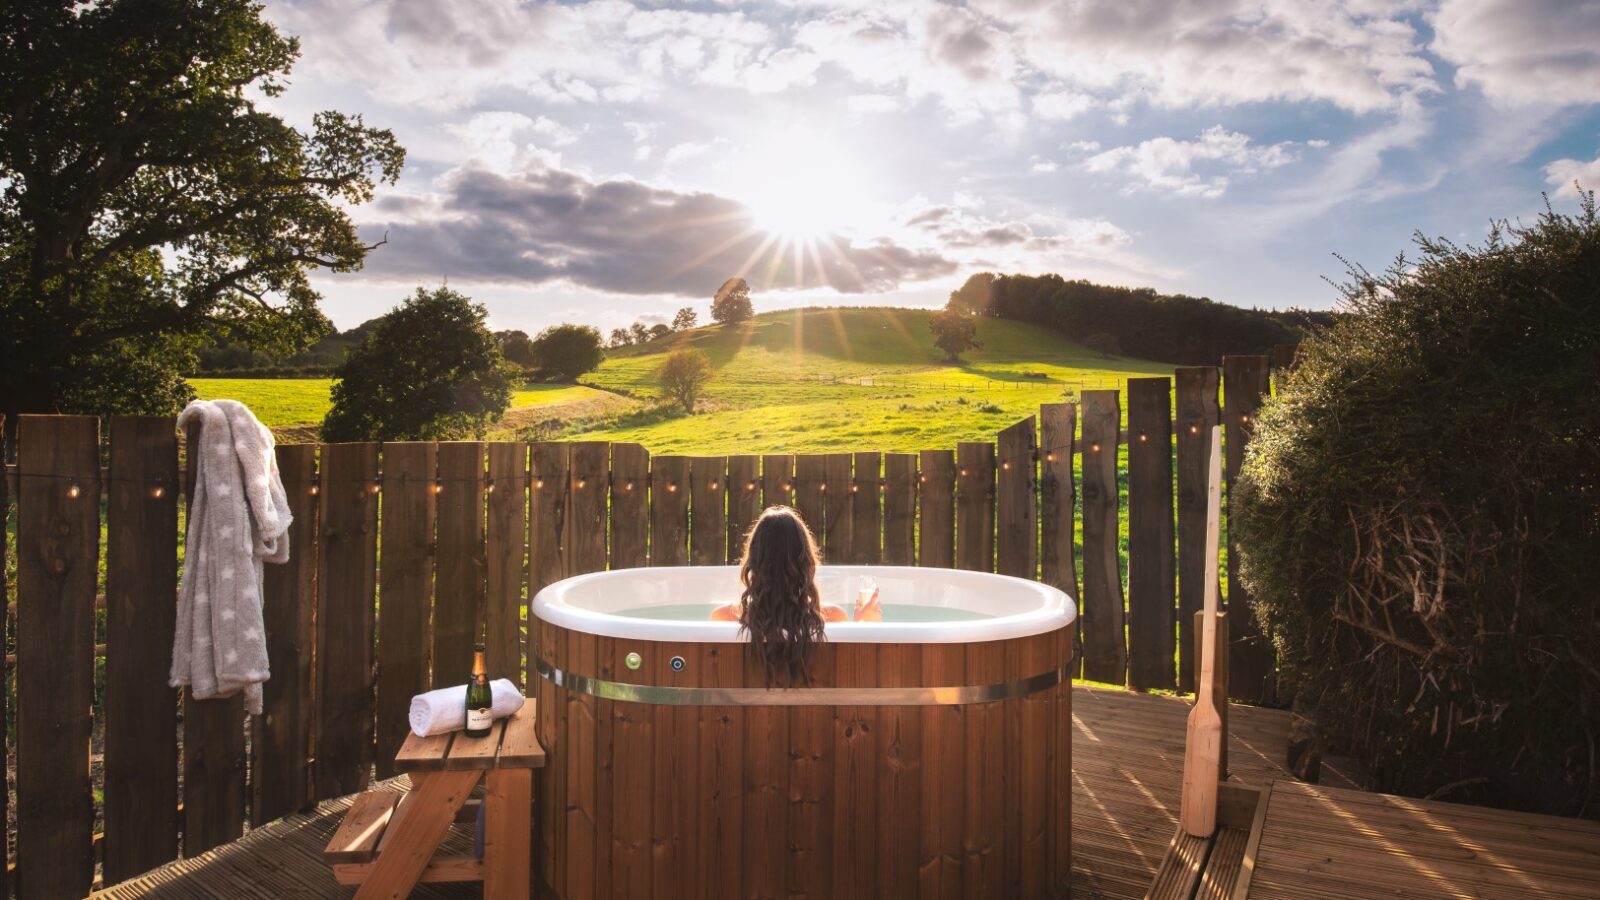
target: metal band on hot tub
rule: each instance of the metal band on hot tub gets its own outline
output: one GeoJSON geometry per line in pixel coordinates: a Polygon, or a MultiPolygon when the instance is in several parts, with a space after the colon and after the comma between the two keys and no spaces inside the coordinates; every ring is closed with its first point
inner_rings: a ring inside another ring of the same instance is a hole
{"type": "Polygon", "coordinates": [[[1046,690],[1069,679],[1065,668],[1045,672],[1023,679],[979,685],[938,687],[793,688],[777,689],[737,687],[683,687],[624,683],[572,673],[554,666],[542,658],[535,658],[536,669],[542,677],[559,687],[605,699],[659,705],[708,706],[932,706],[977,704],[1021,697],[1046,690]]]}

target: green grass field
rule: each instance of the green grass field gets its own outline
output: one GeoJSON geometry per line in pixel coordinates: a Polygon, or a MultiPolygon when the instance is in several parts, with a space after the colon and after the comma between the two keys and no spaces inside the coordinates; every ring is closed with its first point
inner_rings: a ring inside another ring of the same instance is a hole
{"type": "MultiPolygon", "coordinates": [[[[487,437],[581,438],[639,442],[656,453],[709,453],[811,452],[850,448],[896,451],[949,447],[962,440],[983,440],[1046,403],[1065,399],[1084,389],[1119,387],[1127,377],[1172,374],[1172,366],[1141,361],[1103,358],[1048,331],[1009,321],[982,319],[978,327],[982,348],[965,354],[962,364],[948,364],[932,343],[928,310],[881,308],[795,310],[765,314],[731,328],[711,325],[615,352],[579,385],[528,385],[516,391],[508,416],[487,437]],[[708,355],[716,372],[698,411],[692,416],[657,402],[654,373],[668,353],[681,348],[697,348],[708,355]]],[[[251,406],[268,426],[285,430],[284,440],[311,440],[329,405],[329,379],[196,379],[190,381],[202,398],[233,397],[251,406]]]]}
{"type": "Polygon", "coordinates": [[[931,310],[853,308],[791,311],[763,315],[732,329],[713,325],[617,352],[584,381],[642,399],[655,395],[654,372],[668,353],[687,346],[706,352],[716,371],[701,411],[691,417],[658,408],[577,424],[568,436],[633,441],[661,453],[807,452],[851,448],[899,451],[953,446],[961,440],[983,440],[1046,403],[1061,400],[1083,389],[1119,387],[1126,378],[1150,375],[1171,376],[1172,366],[1133,360],[1105,359],[1048,331],[993,318],[979,321],[980,350],[968,352],[961,364],[945,364],[928,328],[931,310]]]}

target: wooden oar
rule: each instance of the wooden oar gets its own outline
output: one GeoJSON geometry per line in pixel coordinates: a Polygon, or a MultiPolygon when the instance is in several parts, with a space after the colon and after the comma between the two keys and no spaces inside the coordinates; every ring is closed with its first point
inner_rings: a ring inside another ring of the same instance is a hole
{"type": "Polygon", "coordinates": [[[1212,836],[1216,825],[1222,732],[1221,718],[1213,699],[1216,621],[1218,598],[1218,571],[1221,474],[1220,425],[1212,427],[1207,503],[1206,548],[1201,664],[1195,705],[1188,717],[1180,824],[1186,833],[1199,837],[1212,836]]]}

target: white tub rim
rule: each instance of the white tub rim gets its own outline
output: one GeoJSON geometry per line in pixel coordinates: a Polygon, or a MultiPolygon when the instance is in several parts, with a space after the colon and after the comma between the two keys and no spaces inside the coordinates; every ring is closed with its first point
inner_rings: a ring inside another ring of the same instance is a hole
{"type": "MultiPolygon", "coordinates": [[[[818,582],[869,575],[884,581],[915,576],[914,580],[935,579],[944,587],[1013,591],[1024,609],[981,619],[946,622],[828,623],[825,632],[827,641],[839,643],[973,643],[1026,637],[1055,631],[1076,621],[1076,603],[1065,592],[1041,582],[998,574],[955,569],[872,565],[824,565],[819,571],[818,582]]],[[[551,584],[537,593],[529,611],[538,621],[573,631],[620,639],[694,643],[735,643],[747,640],[735,622],[661,620],[626,616],[574,602],[581,594],[603,589],[608,582],[641,578],[715,579],[737,587],[737,566],[681,566],[619,569],[574,576],[551,584]]],[[[887,602],[905,602],[887,597],[887,602]]],[[[736,599],[736,592],[726,602],[736,599]]]]}

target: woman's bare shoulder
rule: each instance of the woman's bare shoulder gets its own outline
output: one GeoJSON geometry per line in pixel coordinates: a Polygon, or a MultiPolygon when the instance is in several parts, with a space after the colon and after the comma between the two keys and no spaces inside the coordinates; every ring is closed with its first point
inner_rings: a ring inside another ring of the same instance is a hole
{"type": "Polygon", "coordinates": [[[825,622],[846,622],[849,620],[847,615],[843,608],[832,604],[822,604],[821,607],[822,614],[825,622]]]}
{"type": "Polygon", "coordinates": [[[735,622],[739,621],[739,609],[737,604],[728,604],[715,608],[712,612],[710,618],[713,621],[728,621],[735,622]]]}

